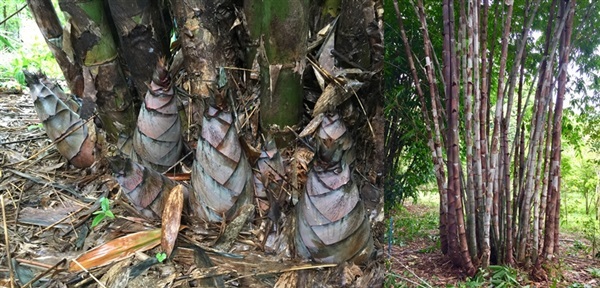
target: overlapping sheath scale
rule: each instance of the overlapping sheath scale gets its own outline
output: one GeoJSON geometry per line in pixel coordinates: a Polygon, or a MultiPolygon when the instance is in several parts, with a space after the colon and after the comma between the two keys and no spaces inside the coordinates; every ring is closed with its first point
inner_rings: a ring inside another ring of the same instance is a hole
{"type": "Polygon", "coordinates": [[[298,254],[304,257],[323,263],[340,263],[345,261],[362,262],[368,258],[373,248],[373,242],[370,231],[370,223],[365,214],[364,204],[361,200],[358,188],[352,177],[352,141],[348,132],[340,117],[334,114],[325,116],[315,135],[317,145],[313,165],[310,170],[304,192],[297,206],[296,243],[298,254]]]}
{"type": "Polygon", "coordinates": [[[153,77],[138,116],[137,127],[134,132],[133,139],[133,147],[137,157],[133,157],[142,163],[160,172],[164,172],[178,161],[183,147],[181,132],[181,122],[178,112],[177,103],[169,74],[163,60],[157,62],[157,66],[153,77]]]}
{"type": "Polygon", "coordinates": [[[49,138],[55,142],[58,151],[74,165],[81,168],[89,167],[94,163],[95,159],[96,140],[95,127],[92,122],[85,123],[72,108],[78,109],[78,104],[68,100],[73,100],[61,90],[59,86],[48,81],[45,75],[41,74],[35,74],[25,71],[24,72],[30,93],[34,101],[34,106],[39,118],[42,122],[49,138]],[[64,98],[70,105],[65,104],[61,98],[64,98]]]}
{"type": "Polygon", "coordinates": [[[253,194],[252,170],[244,154],[233,122],[233,118],[230,112],[210,106],[206,110],[202,123],[202,131],[197,143],[196,160],[193,167],[191,180],[195,195],[190,200],[193,209],[199,218],[211,222],[217,222],[222,221],[224,215],[227,219],[231,219],[239,207],[250,202],[253,194]]]}
{"type": "Polygon", "coordinates": [[[277,187],[280,187],[283,181],[281,176],[285,175],[285,171],[282,158],[277,148],[274,139],[269,139],[271,140],[265,141],[256,165],[258,168],[254,175],[255,191],[255,195],[260,198],[267,199],[267,188],[263,185],[268,184],[272,190],[271,193],[278,193],[277,187]],[[267,183],[263,183],[264,180],[267,183]]]}
{"type": "MultiPolygon", "coordinates": [[[[164,202],[168,195],[178,183],[170,179],[158,172],[135,162],[128,158],[124,158],[119,156],[109,158],[110,167],[125,196],[134,207],[143,214],[148,217],[155,218],[160,218],[164,208],[164,202]]],[[[189,194],[188,187],[183,186],[184,203],[186,203],[189,194]]]]}

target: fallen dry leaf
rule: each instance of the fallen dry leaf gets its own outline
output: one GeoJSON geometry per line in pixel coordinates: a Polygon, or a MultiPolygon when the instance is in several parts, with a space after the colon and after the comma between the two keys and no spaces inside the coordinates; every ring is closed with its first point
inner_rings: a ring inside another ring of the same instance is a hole
{"type": "Polygon", "coordinates": [[[344,277],[342,281],[342,286],[350,285],[351,284],[359,277],[363,276],[363,273],[359,266],[353,263],[352,263],[348,265],[345,265],[343,269],[343,273],[344,277]]]}
{"type": "MultiPolygon", "coordinates": [[[[102,266],[124,259],[131,256],[136,252],[141,252],[146,251],[160,244],[161,229],[152,229],[131,234],[115,239],[95,248],[92,249],[75,259],[78,263],[86,269],[102,266]]],[[[69,264],[69,271],[73,272],[77,272],[83,269],[73,261],[69,264]]]]}
{"type": "Polygon", "coordinates": [[[281,275],[276,283],[274,287],[279,288],[286,288],[297,287],[297,272],[295,271],[289,271],[282,274],[281,275]]]}
{"type": "Polygon", "coordinates": [[[180,183],[172,189],[166,199],[162,216],[162,223],[161,246],[166,254],[170,256],[174,248],[180,226],[184,200],[183,191],[183,187],[180,183]]]}

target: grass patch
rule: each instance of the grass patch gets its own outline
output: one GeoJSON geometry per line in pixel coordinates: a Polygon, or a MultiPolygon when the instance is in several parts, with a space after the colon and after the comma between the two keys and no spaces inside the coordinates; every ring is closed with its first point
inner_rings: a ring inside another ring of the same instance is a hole
{"type": "Polygon", "coordinates": [[[0,79],[0,87],[9,88],[20,88],[26,84],[22,70],[25,69],[33,71],[42,70],[51,78],[62,78],[63,76],[61,71],[45,41],[40,31],[32,17],[28,9],[26,9],[16,16],[20,21],[19,27],[12,29],[16,31],[6,31],[0,36],[7,41],[11,45],[4,45],[0,46],[0,79]]]}
{"type": "Polygon", "coordinates": [[[391,214],[387,221],[389,231],[386,234],[388,244],[403,246],[410,242],[414,241],[418,239],[427,238],[435,242],[439,240],[438,233],[439,226],[438,203],[434,201],[432,197],[423,197],[418,205],[398,205],[391,214]]]}
{"type": "Polygon", "coordinates": [[[578,192],[563,191],[561,194],[560,229],[561,233],[569,235],[567,238],[575,238],[571,245],[566,252],[573,255],[581,253],[586,255],[599,256],[600,244],[600,222],[596,219],[595,206],[587,213],[585,207],[585,199],[578,192]]]}
{"type": "Polygon", "coordinates": [[[529,287],[529,285],[524,286],[520,283],[527,283],[527,275],[518,270],[508,266],[490,265],[487,270],[480,269],[476,275],[468,279],[453,286],[447,286],[450,287],[472,288],[477,287],[503,287],[507,288],[512,287],[529,287]]]}

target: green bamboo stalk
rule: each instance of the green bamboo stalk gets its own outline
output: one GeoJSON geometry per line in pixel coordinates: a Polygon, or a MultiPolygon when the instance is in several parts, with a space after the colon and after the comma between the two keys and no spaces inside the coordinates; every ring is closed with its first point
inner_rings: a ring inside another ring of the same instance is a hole
{"type": "Polygon", "coordinates": [[[75,58],[82,65],[85,89],[82,97],[91,99],[96,102],[104,128],[110,141],[116,142],[120,132],[130,136],[135,126],[136,113],[131,101],[128,87],[117,59],[118,51],[109,24],[109,19],[104,9],[104,4],[102,0],[63,0],[59,2],[61,9],[68,18],[69,26],[67,27],[70,37],[66,39],[71,47],[75,58]]]}
{"type": "Polygon", "coordinates": [[[261,89],[261,125],[264,130],[281,131],[287,126],[296,125],[301,118],[303,111],[303,89],[302,76],[307,48],[308,28],[308,0],[279,1],[267,0],[265,1],[245,1],[245,11],[248,18],[250,34],[253,39],[260,44],[259,53],[263,55],[259,57],[261,89]]]}

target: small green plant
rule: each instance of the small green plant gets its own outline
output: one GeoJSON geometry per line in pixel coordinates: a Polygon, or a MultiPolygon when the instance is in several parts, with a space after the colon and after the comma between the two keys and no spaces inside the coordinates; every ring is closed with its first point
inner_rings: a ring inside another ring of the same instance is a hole
{"type": "Polygon", "coordinates": [[[431,240],[435,243],[434,244],[425,248],[423,248],[417,251],[419,253],[433,253],[436,251],[440,251],[441,247],[441,243],[439,239],[434,239],[436,240],[431,240]]]}
{"type": "Polygon", "coordinates": [[[392,243],[401,246],[408,245],[406,244],[421,238],[428,238],[434,243],[436,243],[439,237],[430,235],[436,235],[438,227],[438,214],[434,211],[427,212],[422,216],[416,217],[404,207],[400,206],[392,224],[393,228],[393,236],[392,243]]]}
{"type": "Polygon", "coordinates": [[[566,288],[591,288],[592,286],[588,284],[574,283],[570,285],[566,288]]]}
{"type": "Polygon", "coordinates": [[[167,256],[165,252],[159,252],[161,253],[157,253],[155,256],[159,263],[162,263],[167,257],[167,256]]]}
{"type": "Polygon", "coordinates": [[[478,273],[474,276],[461,283],[457,283],[456,287],[465,288],[488,287],[521,287],[525,288],[530,286],[523,286],[519,283],[526,281],[523,276],[518,270],[507,266],[495,265],[490,265],[487,270],[479,269],[478,273]]]}
{"type": "Polygon", "coordinates": [[[92,223],[92,228],[98,225],[104,218],[108,217],[112,219],[116,218],[110,209],[110,204],[109,200],[105,197],[102,197],[100,200],[101,207],[101,211],[97,211],[92,214],[96,215],[93,220],[92,223]]]}
{"type": "Polygon", "coordinates": [[[590,217],[583,223],[584,229],[585,238],[590,241],[591,245],[590,244],[591,251],[585,251],[587,252],[591,252],[592,255],[595,255],[597,251],[597,246],[599,238],[598,227],[598,222],[592,217],[590,217]]]}
{"type": "Polygon", "coordinates": [[[573,244],[574,249],[581,250],[585,248],[585,246],[581,241],[577,240],[575,240],[573,244]]]}
{"type": "Polygon", "coordinates": [[[479,268],[479,270],[475,276],[466,279],[465,282],[460,282],[455,285],[447,285],[446,287],[468,288],[484,287],[487,282],[487,280],[485,280],[489,277],[489,273],[488,271],[481,268],[479,268]]]}
{"type": "Polygon", "coordinates": [[[41,123],[38,123],[33,125],[29,125],[27,128],[28,131],[36,130],[40,130],[44,128],[43,123],[39,122],[41,123]]]}
{"type": "MultiPolygon", "coordinates": [[[[63,77],[60,68],[55,60],[53,55],[43,40],[38,42],[24,44],[20,44],[20,40],[15,40],[12,44],[16,43],[12,49],[0,49],[0,58],[4,59],[0,63],[0,82],[15,82],[22,87],[26,86],[24,74],[22,70],[25,69],[32,71],[43,70],[49,77],[63,77]]],[[[0,47],[2,41],[0,36],[0,47]]]]}
{"type": "Polygon", "coordinates": [[[522,287],[517,279],[518,279],[518,271],[515,269],[507,266],[493,265],[489,265],[489,269],[492,275],[490,279],[491,284],[495,287],[522,287]]]}
{"type": "Polygon", "coordinates": [[[593,276],[595,278],[600,278],[600,268],[590,267],[591,268],[587,268],[586,271],[588,271],[592,277],[593,276]]]}

